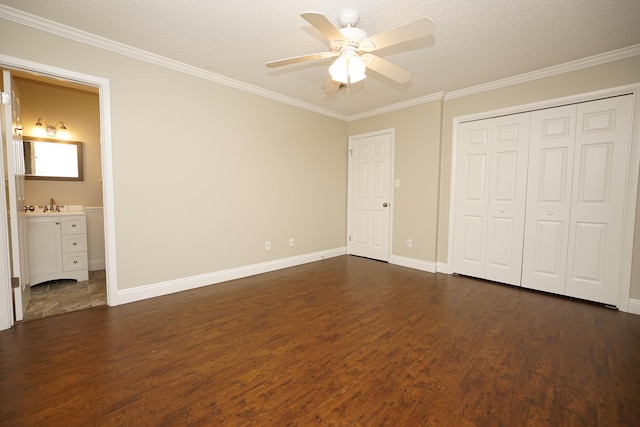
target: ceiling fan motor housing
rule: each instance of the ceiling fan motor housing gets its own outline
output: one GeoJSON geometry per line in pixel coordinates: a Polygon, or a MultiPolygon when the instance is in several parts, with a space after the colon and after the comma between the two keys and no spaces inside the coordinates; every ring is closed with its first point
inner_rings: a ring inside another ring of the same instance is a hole
{"type": "Polygon", "coordinates": [[[367,33],[363,30],[358,28],[352,27],[348,27],[339,29],[340,33],[344,36],[344,41],[337,41],[339,42],[331,41],[330,43],[332,50],[338,50],[346,45],[354,46],[355,48],[359,47],[359,42],[367,38],[367,33]]]}

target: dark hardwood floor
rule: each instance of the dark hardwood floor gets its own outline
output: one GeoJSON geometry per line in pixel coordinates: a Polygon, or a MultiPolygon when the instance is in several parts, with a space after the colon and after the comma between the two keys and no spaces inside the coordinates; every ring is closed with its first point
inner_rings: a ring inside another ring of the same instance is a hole
{"type": "Polygon", "coordinates": [[[213,425],[252,426],[640,426],[640,316],[622,313],[597,305],[456,276],[432,274],[360,258],[344,256],[258,276],[112,308],[99,307],[19,324],[0,334],[0,425],[70,426],[74,425],[153,426],[213,425]]]}

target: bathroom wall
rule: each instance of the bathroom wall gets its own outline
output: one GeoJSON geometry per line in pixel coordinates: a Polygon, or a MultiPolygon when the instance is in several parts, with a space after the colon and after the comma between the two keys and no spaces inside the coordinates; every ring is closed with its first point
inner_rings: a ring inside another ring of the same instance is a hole
{"type": "Polygon", "coordinates": [[[33,128],[38,118],[43,118],[50,124],[60,121],[64,122],[70,134],[70,140],[82,142],[84,181],[26,180],[25,186],[28,205],[46,205],[52,196],[59,205],[69,205],[69,204],[99,207],[103,206],[102,195],[102,172],[101,168],[99,100],[98,93],[17,77],[15,80],[21,92],[22,100],[23,136],[33,136],[33,128]]]}
{"type": "Polygon", "coordinates": [[[50,83],[25,77],[13,77],[22,95],[22,104],[23,133],[25,137],[32,136],[35,123],[39,118],[43,118],[50,124],[63,121],[69,132],[69,140],[82,142],[83,156],[83,181],[34,180],[25,180],[26,205],[46,205],[52,196],[59,205],[83,205],[86,210],[88,254],[88,265],[90,271],[105,269],[105,250],[103,208],[99,110],[99,100],[97,91],[93,88],[80,89],[66,86],[63,82],[50,83]]]}

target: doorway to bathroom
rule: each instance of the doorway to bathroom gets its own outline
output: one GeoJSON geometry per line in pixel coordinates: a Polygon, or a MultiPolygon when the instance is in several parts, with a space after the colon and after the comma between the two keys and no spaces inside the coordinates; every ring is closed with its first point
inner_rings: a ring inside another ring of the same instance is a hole
{"type": "MultiPolygon", "coordinates": [[[[97,88],[12,70],[12,84],[19,88],[22,125],[22,136],[25,153],[24,205],[35,209],[26,213],[26,264],[30,272],[30,297],[24,304],[23,320],[31,320],[106,304],[106,283],[104,271],[104,234],[101,181],[100,120],[99,97],[97,88]],[[84,226],[85,233],[66,236],[63,228],[60,243],[50,238],[64,223],[52,212],[41,213],[53,202],[58,210],[74,206],[78,211],[79,226],[84,226]],[[74,150],[70,163],[62,160],[57,149],[74,150]]],[[[16,321],[20,313],[16,306],[16,321]]]]}
{"type": "MultiPolygon", "coordinates": [[[[83,149],[81,159],[84,172],[83,180],[72,181],[44,179],[28,179],[24,181],[25,192],[24,206],[37,212],[55,198],[57,205],[79,207],[86,218],[86,258],[88,274],[87,280],[65,280],[64,274],[58,279],[31,283],[31,302],[24,307],[24,319],[28,320],[101,305],[116,305],[115,262],[113,227],[113,182],[111,163],[109,84],[107,80],[0,55],[0,68],[9,70],[21,89],[22,137],[34,137],[38,122],[46,122],[46,126],[64,127],[68,134],[65,138],[53,138],[49,133],[45,139],[81,140],[83,149]]],[[[3,321],[0,329],[5,329],[18,320],[12,300],[14,289],[4,290],[0,294],[0,314],[3,321]]],[[[6,276],[2,281],[3,288],[8,281],[6,276]]],[[[82,240],[72,239],[70,245],[82,240]]]]}

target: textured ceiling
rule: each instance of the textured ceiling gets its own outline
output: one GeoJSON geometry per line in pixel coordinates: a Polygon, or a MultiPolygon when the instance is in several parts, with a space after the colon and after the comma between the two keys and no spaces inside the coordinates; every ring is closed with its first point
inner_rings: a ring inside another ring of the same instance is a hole
{"type": "Polygon", "coordinates": [[[640,44],[640,0],[407,0],[403,1],[341,0],[330,1],[304,0],[236,0],[232,1],[212,0],[0,0],[1,4],[59,23],[190,65],[343,115],[352,115],[438,93],[462,89],[630,46],[640,44]],[[304,11],[320,11],[337,25],[339,11],[353,7],[360,12],[359,27],[371,35],[427,17],[435,21],[437,28],[434,36],[378,51],[378,55],[415,73],[412,81],[402,86],[370,71],[367,79],[333,95],[323,95],[330,59],[272,69],[265,68],[265,62],[293,56],[326,51],[327,43],[323,36],[299,16],[304,11]]]}

